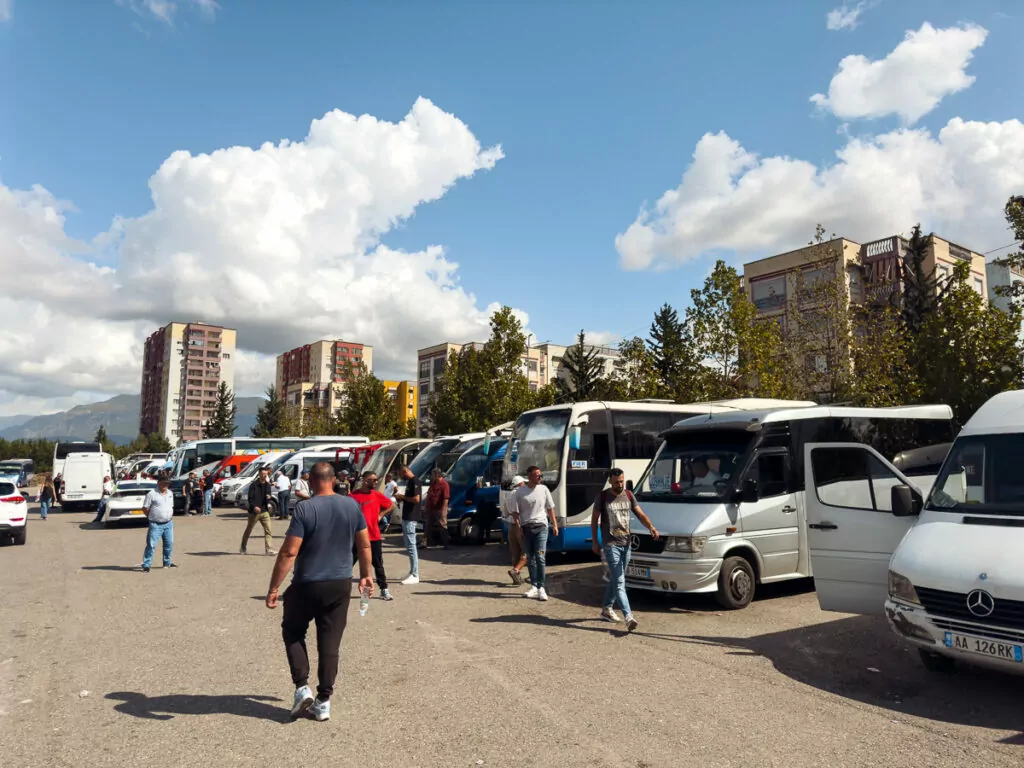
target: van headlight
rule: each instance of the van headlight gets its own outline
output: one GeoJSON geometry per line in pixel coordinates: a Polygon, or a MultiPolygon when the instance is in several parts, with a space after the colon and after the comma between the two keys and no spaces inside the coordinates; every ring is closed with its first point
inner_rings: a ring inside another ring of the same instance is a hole
{"type": "Polygon", "coordinates": [[[921,604],[915,589],[911,581],[904,576],[894,571],[888,570],[888,591],[890,598],[918,605],[921,604]]]}
{"type": "Polygon", "coordinates": [[[687,537],[678,537],[670,536],[666,538],[665,551],[693,554],[698,554],[702,552],[707,540],[707,536],[687,537]]]}

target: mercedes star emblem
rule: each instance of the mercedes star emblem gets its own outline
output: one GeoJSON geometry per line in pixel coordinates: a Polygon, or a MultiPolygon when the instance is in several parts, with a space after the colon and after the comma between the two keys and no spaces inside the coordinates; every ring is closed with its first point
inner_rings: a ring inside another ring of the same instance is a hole
{"type": "Polygon", "coordinates": [[[640,546],[640,537],[636,534],[632,534],[630,537],[630,546],[631,550],[638,550],[640,546]]]}
{"type": "Polygon", "coordinates": [[[967,595],[966,602],[968,610],[974,615],[981,618],[987,617],[991,615],[995,608],[995,601],[991,594],[983,590],[973,590],[967,595]]]}

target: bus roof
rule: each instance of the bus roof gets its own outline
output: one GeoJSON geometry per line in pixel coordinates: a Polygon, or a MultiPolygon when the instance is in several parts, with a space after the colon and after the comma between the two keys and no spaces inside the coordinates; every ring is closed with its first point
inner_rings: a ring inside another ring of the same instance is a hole
{"type": "Polygon", "coordinates": [[[751,429],[754,425],[825,417],[846,418],[864,417],[873,418],[895,418],[952,420],[952,409],[946,405],[920,405],[877,408],[816,405],[808,407],[767,409],[761,410],[720,412],[704,416],[696,416],[679,421],[664,433],[664,437],[711,428],[732,429],[751,429]]]}
{"type": "Polygon", "coordinates": [[[983,404],[969,419],[961,432],[961,436],[966,436],[982,434],[1015,433],[1024,431],[1024,391],[1009,391],[995,395],[983,404]]]}
{"type": "Polygon", "coordinates": [[[588,401],[547,406],[527,411],[527,413],[554,411],[576,408],[585,412],[600,409],[624,409],[640,412],[669,412],[690,413],[694,415],[741,412],[781,408],[802,408],[815,406],[815,402],[809,401],[764,398],[733,398],[702,402],[687,403],[683,404],[670,402],[644,400],[636,401],[588,401]]]}

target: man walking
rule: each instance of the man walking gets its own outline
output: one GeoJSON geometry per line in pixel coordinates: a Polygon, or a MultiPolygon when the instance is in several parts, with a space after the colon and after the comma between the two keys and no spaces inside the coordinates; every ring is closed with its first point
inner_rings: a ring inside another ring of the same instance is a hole
{"type": "Polygon", "coordinates": [[[546,568],[546,551],[549,529],[549,521],[552,535],[558,536],[558,526],[553,499],[549,490],[542,482],[542,472],[538,466],[529,466],[527,476],[527,483],[519,488],[515,493],[515,502],[514,521],[522,527],[524,548],[532,586],[523,596],[547,602],[548,596],[545,588],[546,568]]]}
{"type": "Polygon", "coordinates": [[[185,509],[186,514],[191,516],[195,513],[194,500],[197,483],[194,471],[190,472],[182,487],[182,492],[184,497],[185,509]]]}
{"type": "Polygon", "coordinates": [[[425,538],[424,545],[427,549],[435,540],[435,535],[445,549],[449,548],[450,538],[447,528],[447,515],[450,498],[450,487],[439,468],[434,468],[431,474],[431,484],[428,490],[424,506],[425,516],[425,538]]]}
{"type": "Polygon", "coordinates": [[[289,506],[291,491],[291,482],[284,471],[279,471],[274,484],[274,488],[278,502],[278,518],[283,520],[288,518],[289,506]]]}
{"type": "Polygon", "coordinates": [[[97,515],[92,522],[95,524],[101,523],[105,513],[107,505],[114,492],[114,484],[109,476],[105,476],[102,487],[101,496],[97,510],[97,515]]]}
{"type": "Polygon", "coordinates": [[[310,474],[308,469],[303,469],[300,475],[292,485],[292,493],[296,496],[297,502],[311,498],[312,495],[309,483],[310,474]]]}
{"type": "Polygon", "coordinates": [[[408,576],[400,582],[404,585],[414,585],[419,583],[419,566],[417,546],[417,524],[423,519],[420,505],[422,484],[408,466],[403,465],[398,472],[405,484],[403,491],[395,494],[396,500],[402,503],[402,520],[403,538],[410,562],[410,571],[408,576]]]}
{"type": "Polygon", "coordinates": [[[208,516],[212,515],[213,498],[215,489],[215,479],[212,473],[208,470],[204,470],[202,479],[203,485],[203,512],[204,516],[208,516]]]}
{"type": "Polygon", "coordinates": [[[527,561],[524,551],[523,540],[523,533],[520,524],[516,522],[514,515],[516,506],[515,493],[526,481],[522,476],[516,475],[511,482],[511,492],[504,497],[502,504],[502,516],[507,532],[509,551],[511,558],[512,567],[508,572],[513,584],[517,586],[523,584],[523,578],[521,572],[527,561]]]}
{"type": "Polygon", "coordinates": [[[360,506],[366,521],[371,550],[371,560],[378,586],[381,590],[381,597],[388,602],[393,598],[387,587],[387,580],[383,560],[382,537],[379,526],[382,519],[396,508],[396,503],[375,489],[377,478],[373,472],[367,471],[362,476],[362,483],[360,487],[352,491],[350,495],[360,506]]]}
{"type": "Polygon", "coordinates": [[[346,625],[350,599],[354,550],[358,555],[361,589],[372,595],[373,586],[369,574],[371,559],[366,520],[355,500],[333,493],[334,471],[328,462],[319,462],[312,468],[311,483],[315,496],[297,505],[283,545],[274,567],[266,599],[267,608],[277,608],[279,587],[294,564],[292,582],[282,597],[284,604],[282,634],[295,691],[291,714],[294,719],[308,710],[318,722],[330,719],[330,701],[338,669],[341,642],[346,625]],[[309,661],[305,640],[310,621],[314,621],[316,627],[318,662],[318,687],[315,701],[308,685],[309,661]]]}
{"type": "Polygon", "coordinates": [[[174,536],[173,529],[174,497],[169,488],[169,482],[165,477],[158,480],[157,489],[148,492],[143,503],[143,512],[149,522],[146,545],[141,566],[142,572],[150,573],[155,548],[158,542],[162,542],[163,567],[168,568],[178,567],[172,561],[172,553],[174,536]]]}
{"type": "Polygon", "coordinates": [[[596,555],[601,553],[598,535],[599,523],[605,557],[610,576],[605,592],[601,617],[608,621],[617,623],[622,620],[614,610],[616,601],[623,612],[628,632],[637,629],[638,623],[632,614],[625,586],[625,571],[630,559],[630,515],[634,514],[650,532],[653,539],[658,541],[659,533],[640,507],[631,491],[625,489],[625,480],[623,470],[614,467],[609,474],[609,488],[600,493],[594,505],[591,523],[592,547],[596,555]]]}
{"type": "Polygon", "coordinates": [[[240,554],[246,554],[247,544],[251,533],[257,522],[261,523],[264,531],[265,545],[265,554],[270,556],[278,553],[272,549],[272,539],[271,520],[269,511],[272,489],[269,479],[269,468],[261,467],[257,477],[252,482],[248,490],[248,515],[247,524],[240,547],[240,554]]]}

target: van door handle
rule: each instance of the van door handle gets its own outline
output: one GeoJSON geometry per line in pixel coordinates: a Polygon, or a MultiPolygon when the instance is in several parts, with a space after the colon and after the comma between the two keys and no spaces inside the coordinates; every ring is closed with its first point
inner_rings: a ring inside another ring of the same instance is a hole
{"type": "Polygon", "coordinates": [[[792,513],[796,511],[796,507],[788,506],[789,505],[785,506],[781,509],[782,512],[788,514],[792,513]]]}
{"type": "Polygon", "coordinates": [[[808,528],[822,530],[834,530],[838,528],[838,525],[828,522],[822,522],[824,523],[810,524],[809,523],[808,528]]]}

